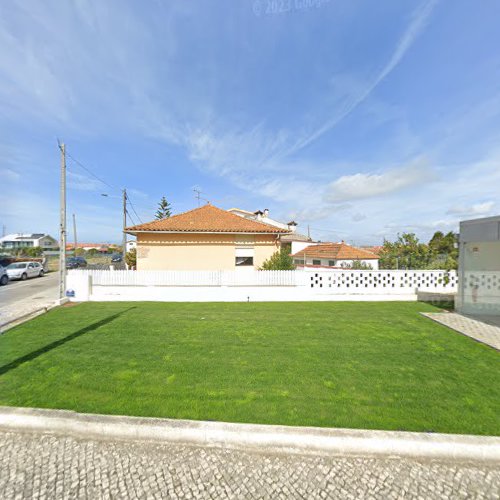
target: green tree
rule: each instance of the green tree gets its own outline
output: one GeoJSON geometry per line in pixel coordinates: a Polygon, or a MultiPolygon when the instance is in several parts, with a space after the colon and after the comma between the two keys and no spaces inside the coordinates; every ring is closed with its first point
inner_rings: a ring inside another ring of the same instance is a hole
{"type": "Polygon", "coordinates": [[[284,245],[277,251],[268,259],[262,264],[261,270],[294,270],[296,267],[290,254],[290,245],[284,245]]]}
{"type": "Polygon", "coordinates": [[[132,249],[126,253],[125,257],[125,261],[128,266],[131,267],[135,268],[137,263],[137,255],[136,248],[132,249]]]}
{"type": "Polygon", "coordinates": [[[156,220],[167,218],[171,216],[171,205],[164,196],[163,196],[158,204],[158,209],[155,215],[156,220]]]}
{"type": "Polygon", "coordinates": [[[429,247],[425,243],[421,243],[414,233],[402,233],[395,242],[385,241],[380,255],[379,266],[382,269],[425,269],[429,263],[430,257],[429,247]]]}
{"type": "Polygon", "coordinates": [[[458,235],[450,231],[445,235],[440,231],[434,232],[434,234],[428,244],[430,256],[430,260],[427,266],[428,269],[441,269],[452,270],[458,268],[458,235]]]}

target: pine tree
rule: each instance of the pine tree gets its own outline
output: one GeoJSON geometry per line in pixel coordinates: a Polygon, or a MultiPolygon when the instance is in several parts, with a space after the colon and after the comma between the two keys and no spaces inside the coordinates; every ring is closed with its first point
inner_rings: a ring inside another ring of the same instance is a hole
{"type": "Polygon", "coordinates": [[[171,205],[164,196],[163,196],[158,204],[158,209],[155,215],[156,220],[157,219],[162,219],[167,218],[171,216],[171,205]]]}

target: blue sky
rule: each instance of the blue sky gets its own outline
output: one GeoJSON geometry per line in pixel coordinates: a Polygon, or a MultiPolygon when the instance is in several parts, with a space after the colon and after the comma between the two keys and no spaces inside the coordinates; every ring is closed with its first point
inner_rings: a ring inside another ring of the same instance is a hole
{"type": "Polygon", "coordinates": [[[47,232],[58,235],[59,154],[56,137],[65,142],[69,153],[96,174],[105,185],[68,158],[68,223],[76,213],[80,241],[121,241],[120,189],[126,186],[141,221],[152,220],[158,199],[164,195],[172,202],[174,214],[197,206],[192,187],[199,186],[205,199],[222,208],[270,209],[271,216],[284,221],[294,218],[305,233],[309,224],[313,236],[324,241],[342,239],[358,244],[377,244],[404,231],[413,231],[425,240],[436,230],[456,230],[458,220],[500,213],[498,194],[500,183],[500,3],[496,0],[355,1],[351,0],[312,0],[126,1],[47,1],[0,2],[0,222],[10,232],[47,232]]]}

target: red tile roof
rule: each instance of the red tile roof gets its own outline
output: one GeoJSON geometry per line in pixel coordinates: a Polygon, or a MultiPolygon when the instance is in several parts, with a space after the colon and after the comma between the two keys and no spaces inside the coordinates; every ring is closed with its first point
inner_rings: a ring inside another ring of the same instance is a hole
{"type": "Polygon", "coordinates": [[[362,249],[372,253],[378,256],[380,256],[380,253],[382,253],[384,247],[380,245],[376,246],[365,246],[361,247],[362,249]]]}
{"type": "Polygon", "coordinates": [[[126,228],[126,232],[134,234],[136,232],[188,232],[199,233],[208,232],[237,233],[265,233],[274,234],[289,233],[290,231],[276,227],[266,223],[244,218],[209,204],[203,206],[171,217],[150,222],[126,228]]]}
{"type": "Polygon", "coordinates": [[[303,258],[304,256],[311,258],[337,259],[340,260],[359,260],[378,259],[379,257],[375,254],[362,249],[350,246],[345,243],[323,243],[325,244],[311,245],[300,251],[292,255],[292,257],[303,258]]]}

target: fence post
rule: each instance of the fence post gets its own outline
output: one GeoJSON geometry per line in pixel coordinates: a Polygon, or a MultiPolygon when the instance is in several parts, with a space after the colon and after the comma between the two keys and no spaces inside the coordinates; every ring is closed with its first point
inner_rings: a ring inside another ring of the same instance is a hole
{"type": "Polygon", "coordinates": [[[89,272],[88,276],[87,289],[87,299],[85,300],[89,301],[90,300],[92,295],[93,279],[92,275],[89,272]]]}

